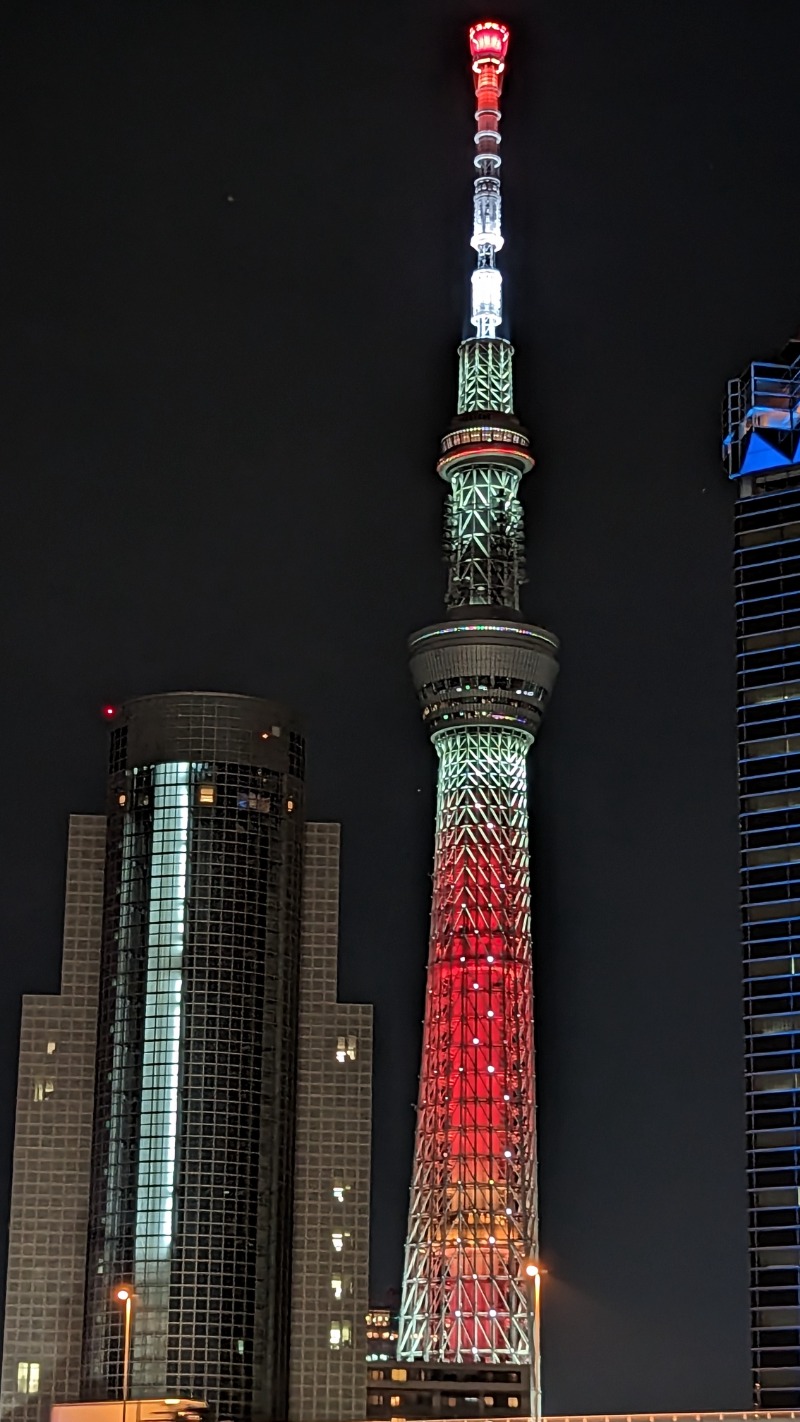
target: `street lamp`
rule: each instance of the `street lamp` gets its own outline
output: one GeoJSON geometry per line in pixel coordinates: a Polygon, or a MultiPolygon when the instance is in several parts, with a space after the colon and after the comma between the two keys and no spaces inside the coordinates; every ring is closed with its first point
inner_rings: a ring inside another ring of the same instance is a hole
{"type": "Polygon", "coordinates": [[[114,1292],[114,1300],[124,1305],[124,1341],[123,1364],[122,1407],[122,1422],[126,1422],[126,1417],[129,1388],[130,1357],[131,1343],[132,1307],[134,1297],[133,1290],[125,1286],[120,1286],[114,1292]]]}
{"type": "Polygon", "coordinates": [[[531,1351],[530,1382],[530,1416],[533,1422],[541,1422],[542,1397],[541,1384],[541,1345],[540,1322],[540,1300],[541,1278],[544,1271],[535,1260],[529,1259],[524,1266],[524,1274],[529,1283],[527,1292],[530,1347],[531,1351]],[[531,1289],[532,1284],[533,1301],[531,1306],[531,1289]]]}

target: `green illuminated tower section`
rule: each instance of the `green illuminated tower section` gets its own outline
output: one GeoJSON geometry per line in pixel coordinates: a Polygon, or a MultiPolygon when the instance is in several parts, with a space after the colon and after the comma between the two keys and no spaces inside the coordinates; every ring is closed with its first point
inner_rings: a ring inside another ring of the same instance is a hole
{"type": "Polygon", "coordinates": [[[446,1363],[527,1364],[536,1348],[531,1296],[524,1270],[538,1255],[527,759],[556,678],[558,639],[524,620],[520,612],[520,587],[525,577],[520,481],[533,464],[528,439],[513,411],[512,345],[496,333],[502,319],[502,284],[495,257],[500,248],[499,103],[508,42],[506,26],[485,21],[469,31],[477,104],[473,248],[478,256],[472,278],[472,321],[477,334],[459,347],[458,413],[443,443],[437,470],[448,486],[444,533],[448,574],[445,618],[411,637],[411,673],[439,760],[434,876],[423,1049],[399,1339],[400,1357],[446,1363]]]}

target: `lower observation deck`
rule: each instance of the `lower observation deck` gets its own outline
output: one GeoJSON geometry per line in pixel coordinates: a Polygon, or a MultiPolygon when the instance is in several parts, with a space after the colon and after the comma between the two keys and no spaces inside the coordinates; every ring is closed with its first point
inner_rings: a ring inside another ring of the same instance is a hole
{"type": "Polygon", "coordinates": [[[449,620],[424,628],[410,638],[411,672],[422,707],[422,715],[432,733],[463,726],[497,727],[505,726],[536,735],[558,672],[558,639],[547,630],[515,619],[512,613],[506,615],[461,608],[449,620]]]}

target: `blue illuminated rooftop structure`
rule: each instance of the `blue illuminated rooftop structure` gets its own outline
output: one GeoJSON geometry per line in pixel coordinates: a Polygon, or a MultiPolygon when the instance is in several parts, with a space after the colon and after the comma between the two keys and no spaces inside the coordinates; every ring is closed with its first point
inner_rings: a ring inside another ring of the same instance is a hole
{"type": "Polygon", "coordinates": [[[773,469],[790,468],[800,465],[800,337],[791,341],[778,362],[753,362],[740,377],[729,381],[724,409],[723,457],[730,479],[754,475],[773,469]]]}

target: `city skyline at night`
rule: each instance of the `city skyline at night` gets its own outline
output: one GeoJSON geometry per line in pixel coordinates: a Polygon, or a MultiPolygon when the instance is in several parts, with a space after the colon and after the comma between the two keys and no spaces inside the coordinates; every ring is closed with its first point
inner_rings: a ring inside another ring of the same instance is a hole
{"type": "MultiPolygon", "coordinates": [[[[309,816],[344,825],[339,999],[375,1006],[372,1299],[400,1288],[418,1088],[436,811],[431,736],[408,685],[407,635],[442,616],[441,482],[431,474],[454,387],[454,345],[514,338],[514,397],[538,465],[521,479],[525,611],[564,647],[555,704],[524,772],[531,817],[531,933],[536,1003],[536,1084],[545,1412],[562,1416],[749,1408],[752,1398],[737,856],[735,621],[730,552],[737,490],[719,476],[718,404],[730,376],[780,346],[796,322],[798,195],[792,182],[800,12],[790,1],[711,0],[692,12],[619,0],[599,9],[511,0],[495,16],[513,35],[503,98],[503,324],[482,336],[470,325],[472,138],[465,39],[482,15],[459,0],[389,0],[374,9],[301,0],[287,13],[247,0],[226,4],[8,0],[5,40],[7,298],[3,306],[8,544],[2,566],[5,767],[0,805],[0,927],[5,985],[0,1001],[0,1211],[8,1207],[21,996],[58,992],[66,819],[103,806],[103,706],[179,686],[240,689],[302,708],[311,748],[309,816]]],[[[776,1349],[790,1300],[760,1297],[755,1325],[776,1349]]],[[[747,906],[764,907],[775,863],[746,862],[747,906]]],[[[759,1252],[787,1247],[763,1236],[765,1213],[795,1206],[753,1197],[759,1252]]],[[[778,1042],[752,1026],[748,1076],[778,1042]]],[[[754,1118],[779,1109],[760,1082],[749,1098],[754,1118]]],[[[65,1055],[52,1070],[26,1057],[35,1082],[63,1080],[65,1055]]],[[[766,648],[753,648],[742,663],[750,692],[766,648]]],[[[460,1052],[482,1049],[453,1012],[460,1052]]],[[[744,754],[748,784],[774,757],[744,754]]],[[[747,945],[776,921],[748,918],[747,945]]],[[[736,557],[748,569],[760,547],[746,544],[736,557]]],[[[464,537],[463,506],[448,536],[464,537]]]]}

